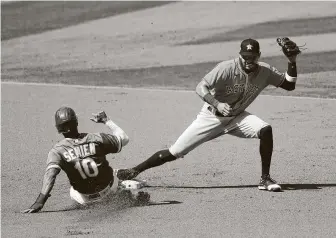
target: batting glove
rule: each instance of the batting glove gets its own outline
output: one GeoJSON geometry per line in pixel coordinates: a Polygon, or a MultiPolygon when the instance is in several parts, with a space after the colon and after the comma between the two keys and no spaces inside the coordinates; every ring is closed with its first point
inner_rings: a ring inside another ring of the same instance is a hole
{"type": "Polygon", "coordinates": [[[92,113],[92,116],[94,116],[89,119],[97,123],[106,123],[109,119],[104,111],[102,111],[98,113],[92,113]]]}

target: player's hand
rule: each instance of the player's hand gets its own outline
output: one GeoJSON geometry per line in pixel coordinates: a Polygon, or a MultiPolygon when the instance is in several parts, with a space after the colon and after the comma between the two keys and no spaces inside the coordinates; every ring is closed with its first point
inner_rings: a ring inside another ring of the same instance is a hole
{"type": "Polygon", "coordinates": [[[40,203],[36,203],[36,201],[30,208],[22,211],[22,213],[36,213],[38,212],[43,208],[44,204],[40,203]]]}
{"type": "Polygon", "coordinates": [[[219,112],[224,116],[229,116],[232,111],[232,109],[230,105],[226,103],[219,103],[217,107],[218,112],[219,112]]]}
{"type": "Polygon", "coordinates": [[[98,113],[92,113],[92,117],[89,119],[97,123],[106,123],[109,119],[104,111],[102,111],[98,113]]]}

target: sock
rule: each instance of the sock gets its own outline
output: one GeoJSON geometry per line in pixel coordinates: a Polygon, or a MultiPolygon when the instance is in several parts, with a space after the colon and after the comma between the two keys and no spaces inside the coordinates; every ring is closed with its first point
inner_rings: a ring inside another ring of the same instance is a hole
{"type": "Polygon", "coordinates": [[[159,166],[167,162],[168,162],[178,159],[170,153],[168,149],[166,150],[162,150],[155,153],[150,157],[146,160],[133,168],[135,170],[139,172],[142,172],[153,167],[159,166]]]}
{"type": "Polygon", "coordinates": [[[262,176],[267,175],[270,173],[270,168],[272,155],[273,149],[273,139],[272,130],[268,129],[265,133],[261,134],[260,145],[259,151],[260,151],[262,167],[262,176]]]}

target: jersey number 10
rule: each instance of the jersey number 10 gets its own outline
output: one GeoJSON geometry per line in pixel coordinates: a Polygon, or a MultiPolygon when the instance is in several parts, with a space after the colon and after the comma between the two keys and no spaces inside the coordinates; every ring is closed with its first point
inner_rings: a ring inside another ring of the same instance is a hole
{"type": "Polygon", "coordinates": [[[77,161],[75,165],[75,167],[78,171],[83,179],[87,179],[89,177],[95,177],[97,176],[99,171],[98,170],[96,162],[93,159],[89,158],[85,158],[85,159],[77,161]]]}

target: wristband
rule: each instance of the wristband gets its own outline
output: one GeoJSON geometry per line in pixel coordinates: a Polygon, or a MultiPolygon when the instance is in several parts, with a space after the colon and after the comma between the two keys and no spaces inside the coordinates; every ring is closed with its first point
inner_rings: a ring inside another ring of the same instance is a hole
{"type": "Polygon", "coordinates": [[[207,94],[203,97],[204,101],[208,103],[216,108],[217,108],[217,107],[220,102],[216,99],[209,93],[207,94]]]}
{"type": "Polygon", "coordinates": [[[287,74],[291,77],[297,77],[297,72],[296,63],[294,62],[291,63],[291,62],[288,63],[288,67],[287,74]]]}

